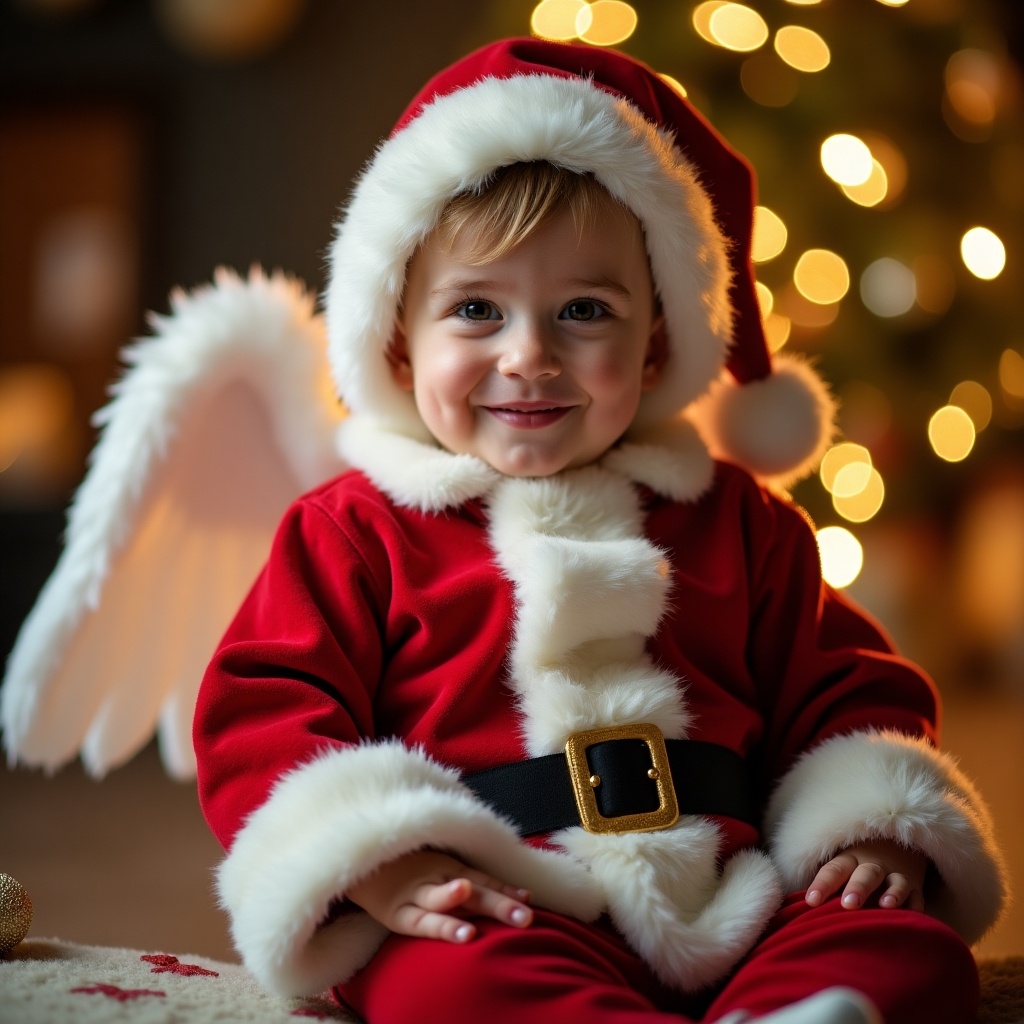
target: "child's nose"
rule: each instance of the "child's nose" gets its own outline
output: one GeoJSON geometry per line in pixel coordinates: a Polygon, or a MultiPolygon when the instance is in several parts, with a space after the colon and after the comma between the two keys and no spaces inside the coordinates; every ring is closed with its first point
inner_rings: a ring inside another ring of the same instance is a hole
{"type": "Polygon", "coordinates": [[[560,364],[556,355],[554,332],[547,329],[542,324],[531,323],[520,325],[519,329],[510,334],[509,343],[499,362],[499,371],[506,375],[516,375],[528,379],[536,379],[548,376],[554,376],[560,372],[560,364]]]}

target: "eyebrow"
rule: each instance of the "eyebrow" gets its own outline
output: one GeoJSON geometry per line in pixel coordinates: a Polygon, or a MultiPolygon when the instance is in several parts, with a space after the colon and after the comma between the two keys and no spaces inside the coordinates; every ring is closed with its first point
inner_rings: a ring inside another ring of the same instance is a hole
{"type": "MultiPolygon", "coordinates": [[[[469,292],[478,291],[482,292],[500,290],[504,285],[500,282],[484,279],[470,279],[454,278],[443,283],[429,292],[430,296],[447,296],[453,292],[462,291],[469,292]]],[[[604,275],[591,278],[577,278],[564,282],[568,287],[585,291],[593,289],[610,290],[630,300],[633,296],[632,292],[620,282],[613,278],[604,275]]]]}

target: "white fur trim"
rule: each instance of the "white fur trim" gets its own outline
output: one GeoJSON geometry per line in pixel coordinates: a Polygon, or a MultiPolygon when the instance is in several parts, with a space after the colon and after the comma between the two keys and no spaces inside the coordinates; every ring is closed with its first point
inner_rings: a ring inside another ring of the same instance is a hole
{"type": "Polygon", "coordinates": [[[627,440],[612,448],[601,460],[601,465],[631,480],[649,487],[658,494],[679,502],[694,502],[709,490],[714,480],[714,461],[694,425],[687,419],[677,416],[649,431],[630,431],[627,440]]]}
{"type": "Polygon", "coordinates": [[[398,504],[428,512],[438,512],[486,495],[500,479],[500,474],[482,460],[467,454],[455,455],[433,444],[392,431],[389,427],[366,417],[352,417],[339,424],[337,438],[339,452],[346,462],[364,472],[372,482],[398,504]]]}
{"type": "MultiPolygon", "coordinates": [[[[509,680],[519,700],[527,749],[535,756],[560,750],[571,733],[589,728],[644,722],[655,723],[667,737],[684,738],[691,724],[682,680],[652,664],[644,639],[655,632],[666,609],[672,571],[664,553],[643,537],[643,515],[635,487],[612,469],[593,466],[542,479],[506,479],[490,496],[491,536],[499,563],[514,584],[518,604],[509,680]]],[[[718,869],[719,836],[715,827],[702,819],[687,816],[668,831],[596,837],[577,827],[563,831],[553,840],[586,864],[604,893],[612,920],[665,983],[694,990],[723,976],[754,942],[782,898],[774,865],[761,853],[745,853],[731,859],[721,874],[718,869]]],[[[652,461],[627,451],[615,465],[651,470],[652,461]]]]}
{"type": "Polygon", "coordinates": [[[784,777],[768,805],[765,828],[772,853],[789,891],[806,888],[820,865],[842,849],[864,840],[887,839],[924,852],[936,866],[944,884],[928,903],[928,912],[950,924],[969,944],[978,940],[997,918],[1007,895],[1006,869],[996,845],[989,813],[977,791],[951,758],[921,740],[895,733],[870,731],[832,738],[805,754],[784,777]]]}
{"type": "Polygon", "coordinates": [[[687,815],[671,829],[658,832],[595,836],[578,827],[559,834],[555,841],[586,863],[607,894],[611,916],[633,949],[641,955],[664,983],[693,991],[720,980],[752,946],[779,905],[783,895],[778,875],[768,857],[759,851],[746,850],[729,859],[720,873],[716,862],[719,840],[715,827],[707,821],[687,815]]]}
{"type": "Polygon", "coordinates": [[[793,357],[776,355],[772,374],[765,379],[738,386],[726,373],[716,382],[707,398],[698,403],[692,413],[714,457],[736,462],[776,488],[784,488],[805,476],[817,465],[834,436],[835,402],[824,382],[806,362],[793,357]]]}
{"type": "MultiPolygon", "coordinates": [[[[266,450],[247,451],[244,466],[258,475],[261,499],[274,489],[274,520],[292,498],[342,469],[333,446],[334,423],[340,414],[327,373],[323,327],[301,285],[281,275],[265,276],[255,268],[246,282],[226,269],[217,272],[215,286],[172,295],[172,315],[152,317],[157,336],[139,341],[123,353],[129,369],[113,390],[114,398],[94,419],[104,431],[91,457],[91,467],[71,506],[65,550],[20,633],[8,663],[0,710],[8,758],[55,769],[80,749],[91,773],[100,774],[131,756],[152,734],[159,714],[162,752],[171,772],[182,777],[194,775],[190,720],[202,667],[265,556],[275,524],[267,523],[265,537],[250,518],[231,523],[201,558],[199,549],[231,511],[214,509],[197,472],[181,472],[179,452],[200,418],[209,429],[224,428],[240,406],[231,402],[242,384],[249,402],[266,415],[266,450]],[[122,642],[129,627],[144,655],[137,672],[125,663],[132,644],[122,642]],[[191,592],[179,601],[170,582],[188,575],[191,592]],[[187,623],[166,613],[177,603],[197,617],[187,623]],[[184,522],[182,546],[172,551],[171,528],[184,522]],[[127,573],[137,570],[136,586],[128,586],[127,573]],[[165,590],[147,603],[152,585],[165,590]],[[198,664],[184,664],[195,653],[198,664]]],[[[242,417],[231,421],[236,433],[252,422],[242,417]]]]}
{"type": "Polygon", "coordinates": [[[662,421],[703,393],[721,370],[731,337],[732,314],[727,243],[716,224],[712,205],[694,170],[668,134],[651,124],[630,104],[582,79],[530,74],[502,80],[489,78],[435,100],[401,131],[383,143],[356,186],[331,250],[331,280],[325,297],[331,360],[339,393],[353,412],[381,418],[410,434],[422,430],[412,396],[395,385],[384,357],[404,285],[406,261],[433,227],[445,202],[457,193],[480,186],[496,168],[519,161],[546,160],[579,172],[593,172],[598,181],[638,216],[644,228],[655,283],[665,314],[672,352],[659,386],[643,398],[636,422],[641,427],[662,421]]]}
{"type": "Polygon", "coordinates": [[[230,913],[232,936],[245,965],[264,986],[285,995],[313,994],[345,980],[370,959],[387,932],[358,910],[320,927],[332,902],[380,866],[418,848],[446,848],[468,864],[530,889],[536,904],[589,921],[602,911],[602,896],[584,867],[564,854],[524,845],[513,828],[461,785],[457,774],[393,740],[329,752],[287,774],[276,784],[268,800],[249,817],[218,870],[217,883],[221,902],[230,913]]]}

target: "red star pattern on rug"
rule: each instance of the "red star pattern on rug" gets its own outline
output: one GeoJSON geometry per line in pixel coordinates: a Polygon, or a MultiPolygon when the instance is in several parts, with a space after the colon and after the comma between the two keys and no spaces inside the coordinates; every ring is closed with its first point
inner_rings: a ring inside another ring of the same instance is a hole
{"type": "Polygon", "coordinates": [[[115,985],[101,983],[97,983],[92,985],[69,990],[74,994],[101,994],[109,998],[113,998],[119,1002],[126,1002],[145,997],[166,997],[166,992],[144,989],[122,989],[115,985]]]}
{"type": "Polygon", "coordinates": [[[183,976],[208,976],[219,977],[218,972],[206,969],[198,965],[181,963],[176,956],[165,954],[145,954],[140,957],[141,961],[157,965],[151,969],[151,973],[171,973],[183,976]]]}

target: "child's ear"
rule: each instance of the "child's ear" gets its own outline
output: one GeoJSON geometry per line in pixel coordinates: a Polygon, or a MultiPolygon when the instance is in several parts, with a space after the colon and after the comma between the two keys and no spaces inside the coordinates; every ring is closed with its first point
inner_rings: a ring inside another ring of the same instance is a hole
{"type": "Polygon", "coordinates": [[[385,352],[385,354],[394,382],[403,390],[412,392],[413,388],[413,377],[411,363],[409,358],[406,338],[402,327],[397,317],[392,335],[385,352]]]}
{"type": "Polygon", "coordinates": [[[669,356],[669,345],[664,314],[659,313],[654,320],[649,338],[647,351],[643,365],[641,382],[643,391],[651,391],[659,382],[669,356]]]}

